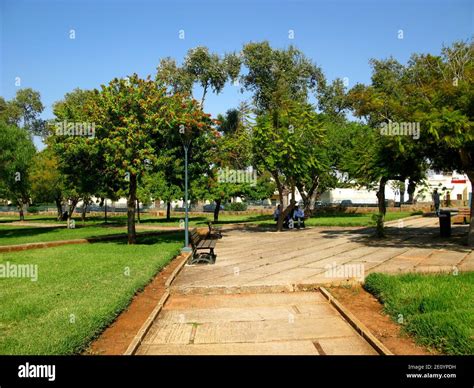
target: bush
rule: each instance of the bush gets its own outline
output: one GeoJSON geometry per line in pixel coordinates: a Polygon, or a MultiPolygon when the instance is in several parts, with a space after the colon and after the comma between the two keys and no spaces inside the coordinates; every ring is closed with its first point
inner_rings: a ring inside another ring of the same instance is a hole
{"type": "Polygon", "coordinates": [[[29,214],[30,213],[38,213],[40,209],[38,206],[29,206],[27,210],[29,214]]]}
{"type": "Polygon", "coordinates": [[[247,204],[243,202],[234,202],[229,204],[228,203],[225,207],[225,210],[236,211],[245,211],[247,208],[247,204]]]}

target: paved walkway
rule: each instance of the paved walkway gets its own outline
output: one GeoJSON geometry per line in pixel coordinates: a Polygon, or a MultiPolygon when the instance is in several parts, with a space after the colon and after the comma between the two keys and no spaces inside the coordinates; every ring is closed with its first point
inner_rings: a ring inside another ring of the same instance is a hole
{"type": "Polygon", "coordinates": [[[348,354],[369,355],[377,353],[342,317],[319,292],[294,293],[211,295],[172,295],[143,341],[137,353],[143,355],[157,354],[172,355],[190,355],[201,354],[224,355],[228,354],[269,355],[285,354],[289,355],[348,354]]]}
{"type": "Polygon", "coordinates": [[[448,240],[439,237],[437,218],[419,218],[392,224],[388,229],[391,238],[378,240],[371,237],[371,231],[363,228],[318,228],[280,232],[264,232],[248,229],[224,230],[224,238],[218,242],[216,250],[217,258],[215,265],[207,266],[186,266],[173,285],[174,291],[182,293],[213,292],[248,290],[291,288],[296,286],[307,287],[350,280],[358,281],[371,272],[399,273],[404,272],[429,272],[474,270],[474,253],[461,243],[462,236],[467,232],[467,226],[453,226],[453,237],[448,240]]]}
{"type": "Polygon", "coordinates": [[[278,233],[250,228],[225,228],[216,248],[217,260],[215,265],[185,266],[173,284],[170,298],[139,348],[137,354],[375,354],[373,350],[323,297],[318,291],[299,292],[329,283],[361,280],[370,272],[398,273],[403,272],[425,272],[474,270],[474,253],[462,244],[462,236],[468,230],[463,226],[454,226],[452,238],[448,240],[439,238],[437,218],[419,218],[392,223],[389,229],[390,238],[381,240],[370,238],[371,231],[363,228],[316,228],[278,233]]]}

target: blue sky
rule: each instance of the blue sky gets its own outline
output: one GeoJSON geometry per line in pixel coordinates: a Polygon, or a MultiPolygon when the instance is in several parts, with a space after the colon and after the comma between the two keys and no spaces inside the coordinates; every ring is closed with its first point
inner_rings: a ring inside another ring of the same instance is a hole
{"type": "MultiPolygon", "coordinates": [[[[474,29],[473,2],[468,0],[408,1],[371,0],[351,1],[248,0],[238,1],[145,1],[79,0],[75,1],[29,0],[0,0],[1,23],[0,38],[0,95],[8,99],[12,98],[18,88],[15,84],[15,77],[21,77],[21,87],[30,87],[40,92],[46,108],[43,117],[52,118],[51,105],[75,88],[96,88],[116,77],[122,77],[135,72],[142,76],[153,75],[160,58],[170,56],[181,61],[187,50],[199,45],[206,45],[214,52],[221,53],[240,50],[243,44],[250,41],[269,40],[274,47],[285,47],[293,43],[322,68],[328,79],[348,77],[350,87],[358,82],[370,82],[369,59],[393,56],[404,63],[413,52],[438,53],[442,45],[472,36],[474,29]],[[287,32],[294,29],[294,39],[290,40],[287,32]],[[184,30],[185,40],[179,39],[179,30],[184,30]],[[70,39],[70,29],[75,30],[75,39],[70,39]],[[403,39],[398,39],[398,30],[403,30],[403,39]]],[[[205,110],[215,115],[235,106],[248,96],[242,95],[237,87],[230,85],[219,95],[208,95],[205,110]]]]}

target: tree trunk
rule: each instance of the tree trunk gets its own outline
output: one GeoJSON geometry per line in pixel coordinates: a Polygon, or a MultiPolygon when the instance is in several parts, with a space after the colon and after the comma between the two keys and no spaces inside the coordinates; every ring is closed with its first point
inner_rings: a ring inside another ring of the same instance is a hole
{"type": "Polygon", "coordinates": [[[57,209],[57,220],[60,221],[62,220],[62,199],[60,198],[55,198],[55,202],[57,209]]]}
{"type": "Polygon", "coordinates": [[[385,187],[387,182],[387,178],[383,177],[382,177],[379,184],[379,188],[376,194],[377,196],[379,213],[384,216],[385,216],[386,212],[385,195],[385,187]]]}
{"type": "Polygon", "coordinates": [[[468,233],[468,246],[473,247],[474,245],[474,197],[473,199],[474,193],[474,171],[468,171],[467,174],[471,183],[471,192],[472,192],[471,196],[470,213],[470,223],[468,233]]]}
{"type": "MultiPolygon", "coordinates": [[[[277,224],[277,231],[282,231],[284,221],[288,214],[291,214],[295,206],[296,202],[293,197],[290,201],[290,202],[286,208],[282,206],[281,205],[281,210],[279,216],[277,224]]],[[[283,197],[283,189],[279,191],[280,201],[282,201],[283,197]]]]}
{"type": "Polygon", "coordinates": [[[83,225],[85,222],[87,208],[87,205],[88,201],[84,200],[83,203],[83,205],[81,214],[81,218],[83,225]]]}
{"type": "Polygon", "coordinates": [[[318,176],[313,182],[310,189],[307,194],[303,187],[296,185],[299,191],[303,201],[305,215],[309,217],[313,214],[318,194],[319,180],[318,176]]]}
{"type": "Polygon", "coordinates": [[[139,201],[137,198],[136,202],[137,206],[137,222],[140,223],[140,210],[139,201]]]}
{"type": "Polygon", "coordinates": [[[20,202],[18,206],[19,208],[19,213],[20,221],[24,221],[24,206],[23,202],[20,202]]]}
{"type": "Polygon", "coordinates": [[[104,210],[105,224],[107,224],[107,199],[104,199],[104,210]]]}
{"type": "Polygon", "coordinates": [[[385,237],[384,224],[384,218],[386,213],[385,194],[385,188],[388,178],[382,177],[379,184],[379,188],[376,194],[377,196],[379,213],[374,216],[376,223],[376,235],[381,238],[385,237]]]}
{"type": "Polygon", "coordinates": [[[278,176],[278,173],[272,173],[276,183],[278,191],[280,204],[280,211],[277,222],[277,231],[279,232],[282,230],[283,226],[284,217],[283,216],[283,211],[284,207],[283,200],[284,196],[283,195],[283,186],[282,186],[278,176]]]}
{"type": "Polygon", "coordinates": [[[208,85],[206,84],[203,89],[203,94],[201,99],[200,106],[202,110],[204,109],[203,105],[204,105],[205,98],[207,93],[208,85]]]}
{"type": "Polygon", "coordinates": [[[414,194],[416,187],[416,183],[411,179],[409,179],[409,182],[407,190],[408,196],[408,202],[409,204],[413,204],[414,202],[414,194]]]}
{"type": "Polygon", "coordinates": [[[70,205],[68,210],[67,225],[69,226],[71,219],[78,202],[79,202],[79,199],[72,199],[71,201],[71,205],[70,205]]]}
{"type": "Polygon", "coordinates": [[[169,221],[171,220],[171,203],[169,200],[167,203],[166,218],[166,220],[169,221]]]}
{"type": "Polygon", "coordinates": [[[135,214],[136,197],[137,183],[137,178],[135,174],[131,174],[129,182],[129,192],[127,200],[127,226],[128,240],[128,244],[135,244],[136,242],[135,214]]]}
{"type": "Polygon", "coordinates": [[[403,183],[402,181],[403,185],[401,185],[400,190],[400,208],[401,206],[404,202],[405,192],[405,188],[404,181],[403,183]]]}
{"type": "Polygon", "coordinates": [[[218,221],[220,209],[221,203],[221,201],[223,200],[219,199],[215,201],[216,205],[215,209],[214,210],[214,222],[217,223],[218,221]]]}
{"type": "Polygon", "coordinates": [[[470,218],[470,224],[468,234],[468,238],[467,242],[470,247],[474,246],[474,197],[474,171],[472,167],[474,163],[474,157],[472,151],[465,148],[460,149],[460,155],[463,166],[469,179],[471,183],[471,189],[472,193],[471,195],[470,218]]]}

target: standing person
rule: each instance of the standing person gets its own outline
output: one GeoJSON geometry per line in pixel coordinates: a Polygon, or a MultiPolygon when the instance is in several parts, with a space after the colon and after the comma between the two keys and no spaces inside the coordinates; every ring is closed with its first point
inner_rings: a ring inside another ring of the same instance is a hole
{"type": "Polygon", "coordinates": [[[432,197],[434,204],[435,212],[436,216],[439,216],[440,214],[440,196],[437,190],[437,188],[435,188],[433,194],[432,193],[432,197]]]}
{"type": "Polygon", "coordinates": [[[279,203],[273,214],[274,221],[277,222],[278,222],[278,220],[281,210],[281,206],[279,203]]]}
{"type": "Polygon", "coordinates": [[[294,213],[294,218],[296,222],[297,220],[297,226],[298,230],[302,225],[303,229],[305,227],[304,220],[304,210],[299,208],[298,206],[295,206],[294,213]]]}

